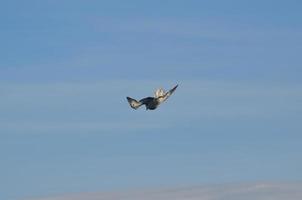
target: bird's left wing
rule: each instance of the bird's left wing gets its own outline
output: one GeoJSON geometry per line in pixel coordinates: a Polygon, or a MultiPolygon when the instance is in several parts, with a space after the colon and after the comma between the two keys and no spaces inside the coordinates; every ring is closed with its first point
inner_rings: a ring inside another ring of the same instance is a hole
{"type": "Polygon", "coordinates": [[[132,98],[128,97],[127,98],[128,102],[130,106],[134,109],[135,109],[139,108],[142,104],[142,102],[138,102],[138,101],[132,98]]]}

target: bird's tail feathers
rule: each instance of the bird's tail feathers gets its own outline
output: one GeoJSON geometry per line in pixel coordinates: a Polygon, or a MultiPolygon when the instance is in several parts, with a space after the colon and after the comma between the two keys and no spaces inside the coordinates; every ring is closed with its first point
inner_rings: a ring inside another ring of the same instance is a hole
{"type": "Polygon", "coordinates": [[[165,93],[164,89],[160,88],[156,90],[154,94],[155,98],[157,98],[164,95],[165,93]]]}

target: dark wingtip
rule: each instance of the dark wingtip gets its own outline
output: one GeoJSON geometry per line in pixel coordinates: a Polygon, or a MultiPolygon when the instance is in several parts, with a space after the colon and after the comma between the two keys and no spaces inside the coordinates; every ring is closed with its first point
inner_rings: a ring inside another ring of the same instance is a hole
{"type": "Polygon", "coordinates": [[[172,90],[174,91],[178,86],[178,84],[175,86],[174,87],[172,90]]]}

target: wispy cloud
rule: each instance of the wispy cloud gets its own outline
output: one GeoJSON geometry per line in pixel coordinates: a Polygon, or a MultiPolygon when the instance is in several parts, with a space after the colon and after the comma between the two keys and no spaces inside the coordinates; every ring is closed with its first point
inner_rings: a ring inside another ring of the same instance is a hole
{"type": "Polygon", "coordinates": [[[149,200],[153,199],[160,200],[198,200],[223,200],[227,199],[238,200],[270,200],[268,199],[281,200],[287,199],[296,200],[300,200],[302,197],[302,183],[251,183],[249,184],[226,184],[195,187],[178,188],[154,189],[155,190],[147,189],[128,191],[102,192],[98,193],[84,193],[65,195],[53,197],[38,198],[34,200],[100,200],[114,200],[119,199],[128,200],[149,200]]]}
{"type": "Polygon", "coordinates": [[[223,19],[223,18],[194,18],[173,18],[169,17],[155,18],[128,18],[124,19],[106,18],[101,18],[98,17],[90,19],[91,25],[94,24],[95,29],[100,31],[117,32],[147,33],[158,34],[165,34],[173,36],[202,37],[216,39],[234,39],[242,41],[246,39],[249,36],[253,35],[253,37],[248,39],[266,38],[270,35],[276,37],[281,37],[285,34],[292,34],[296,37],[299,37],[299,34],[302,30],[298,27],[294,28],[284,27],[278,27],[278,32],[275,27],[270,27],[263,25],[242,23],[223,19]]]}

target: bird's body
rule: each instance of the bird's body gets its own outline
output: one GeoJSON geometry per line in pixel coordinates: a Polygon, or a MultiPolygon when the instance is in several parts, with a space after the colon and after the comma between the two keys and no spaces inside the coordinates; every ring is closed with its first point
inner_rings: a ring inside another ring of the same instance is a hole
{"type": "Polygon", "coordinates": [[[155,97],[147,97],[142,99],[138,101],[132,98],[128,97],[127,98],[128,101],[130,105],[133,109],[137,109],[138,108],[142,105],[144,105],[146,106],[146,110],[154,110],[163,102],[175,91],[178,86],[177,84],[176,86],[167,92],[165,93],[163,89],[160,89],[156,90],[155,95],[155,97]]]}
{"type": "Polygon", "coordinates": [[[156,109],[159,105],[160,103],[158,102],[156,98],[152,97],[149,97],[145,98],[139,101],[142,102],[144,105],[145,103],[146,109],[152,110],[156,109]]]}

